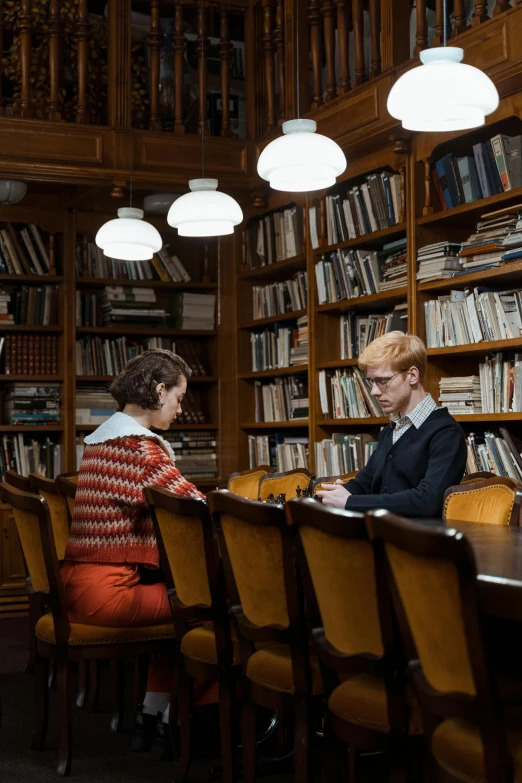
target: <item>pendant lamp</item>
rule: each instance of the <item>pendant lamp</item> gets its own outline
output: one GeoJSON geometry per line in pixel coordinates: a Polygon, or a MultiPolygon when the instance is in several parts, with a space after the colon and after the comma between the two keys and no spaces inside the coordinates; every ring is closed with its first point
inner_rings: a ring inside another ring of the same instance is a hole
{"type": "MultiPolygon", "coordinates": [[[[183,195],[174,202],[168,211],[167,222],[177,229],[180,236],[195,237],[216,237],[233,233],[234,227],[243,221],[243,214],[240,206],[232,197],[224,193],[217,191],[218,180],[213,178],[206,178],[204,165],[205,157],[205,121],[202,125],[201,141],[202,147],[202,177],[188,181],[190,192],[183,195]]],[[[201,1],[202,68],[205,64],[205,49],[203,44],[204,32],[203,9],[203,0],[201,1]]]]}
{"type": "Polygon", "coordinates": [[[387,109],[392,116],[402,121],[402,126],[408,130],[435,132],[456,131],[479,127],[485,123],[485,117],[498,107],[499,95],[495,85],[485,73],[477,68],[462,63],[464,49],[446,45],[447,8],[444,0],[444,45],[421,51],[419,55],[422,65],[403,74],[393,86],[388,96],[387,109]]]}
{"type": "Polygon", "coordinates": [[[257,168],[259,176],[268,181],[273,189],[290,192],[307,192],[326,188],[335,184],[336,177],[343,173],[347,164],[345,154],[336,142],[326,136],[316,133],[317,123],[310,119],[300,119],[299,76],[299,8],[300,0],[296,0],[295,8],[296,30],[296,78],[297,118],[284,122],[282,126],[283,136],[276,139],[266,146],[259,157],[257,168]]]}

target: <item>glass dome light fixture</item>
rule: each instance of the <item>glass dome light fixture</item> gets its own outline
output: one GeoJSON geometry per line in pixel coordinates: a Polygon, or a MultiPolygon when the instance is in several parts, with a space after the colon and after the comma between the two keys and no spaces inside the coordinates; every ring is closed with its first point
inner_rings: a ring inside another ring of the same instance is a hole
{"type": "Polygon", "coordinates": [[[484,125],[486,116],[494,111],[499,105],[498,91],[490,78],[478,68],[462,63],[464,52],[462,48],[447,46],[447,17],[446,0],[444,0],[443,9],[444,17],[443,46],[424,50],[419,53],[422,66],[410,70],[403,74],[393,86],[388,96],[387,105],[388,113],[401,121],[404,129],[429,132],[445,132],[469,129],[484,125]]]}
{"type": "Polygon", "coordinates": [[[161,236],[155,227],[142,219],[144,214],[143,210],[131,207],[124,207],[117,210],[118,217],[107,222],[98,230],[95,241],[97,246],[102,249],[105,255],[111,258],[131,261],[148,260],[153,258],[153,254],[161,250],[163,243],[161,236]]]}
{"type": "Polygon", "coordinates": [[[345,155],[339,145],[329,137],[316,133],[317,124],[313,119],[300,119],[299,70],[299,8],[300,0],[296,0],[295,7],[296,33],[296,98],[297,118],[283,122],[282,129],[284,135],[270,142],[263,150],[258,160],[257,169],[259,176],[268,181],[273,189],[288,192],[309,192],[330,187],[335,184],[336,178],[345,171],[347,164],[345,155]]]}

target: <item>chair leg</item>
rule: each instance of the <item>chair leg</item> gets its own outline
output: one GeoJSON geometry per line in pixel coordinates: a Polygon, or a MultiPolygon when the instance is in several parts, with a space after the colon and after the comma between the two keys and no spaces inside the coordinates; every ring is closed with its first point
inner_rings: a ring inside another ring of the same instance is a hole
{"type": "Polygon", "coordinates": [[[36,652],[34,663],[35,693],[35,707],[36,725],[35,734],[31,745],[31,749],[40,751],[44,749],[48,723],[48,685],[49,659],[41,656],[36,652]]]}
{"type": "Polygon", "coordinates": [[[248,686],[245,686],[245,694],[243,699],[242,720],[243,767],[243,775],[244,783],[256,783],[256,714],[257,710],[256,705],[251,699],[248,692],[248,686]]]}
{"type": "Polygon", "coordinates": [[[346,772],[347,772],[348,750],[348,746],[336,736],[331,726],[327,715],[325,723],[325,742],[323,758],[323,771],[322,778],[325,783],[330,783],[334,781],[341,783],[347,779],[346,772]]]}
{"type": "Polygon", "coordinates": [[[137,656],[134,661],[134,705],[142,704],[145,696],[146,690],[147,678],[150,656],[137,656]]]}
{"type": "Polygon", "coordinates": [[[295,706],[294,727],[294,760],[295,780],[301,783],[308,783],[311,777],[310,772],[310,753],[309,710],[307,700],[297,697],[295,706]]]}
{"type": "Polygon", "coordinates": [[[78,680],[76,700],[76,705],[80,708],[85,707],[88,690],[88,665],[87,661],[83,660],[79,661],[78,670],[78,680]]]}
{"type": "Polygon", "coordinates": [[[233,717],[235,702],[236,681],[229,671],[227,675],[222,677],[219,682],[219,714],[220,734],[222,758],[222,783],[234,783],[235,779],[235,752],[236,744],[234,740],[233,729],[233,717]]]}
{"type": "Polygon", "coordinates": [[[60,735],[58,761],[57,771],[59,775],[64,776],[70,774],[72,755],[72,696],[73,690],[72,685],[73,681],[71,664],[66,660],[62,660],[58,662],[57,671],[57,686],[59,706],[60,722],[60,735]]]}
{"type": "Polygon", "coordinates": [[[88,684],[87,697],[85,703],[85,710],[90,713],[94,712],[96,708],[99,692],[99,670],[100,662],[96,660],[88,660],[88,684]]]}
{"type": "Polygon", "coordinates": [[[124,716],[124,659],[110,660],[111,678],[111,687],[113,702],[113,714],[110,723],[110,729],[114,732],[119,732],[123,730],[124,716]]]}
{"type": "Polygon", "coordinates": [[[357,783],[358,758],[358,752],[356,748],[350,745],[349,752],[349,783],[357,783]]]}
{"type": "Polygon", "coordinates": [[[29,611],[29,657],[25,672],[33,674],[36,656],[36,641],[35,630],[36,624],[42,613],[41,601],[39,595],[34,593],[28,593],[29,611]]]}
{"type": "Polygon", "coordinates": [[[175,783],[186,783],[188,776],[191,760],[191,718],[192,698],[193,680],[185,671],[181,664],[178,674],[178,708],[179,730],[179,743],[180,749],[178,767],[175,777],[175,783]]]}

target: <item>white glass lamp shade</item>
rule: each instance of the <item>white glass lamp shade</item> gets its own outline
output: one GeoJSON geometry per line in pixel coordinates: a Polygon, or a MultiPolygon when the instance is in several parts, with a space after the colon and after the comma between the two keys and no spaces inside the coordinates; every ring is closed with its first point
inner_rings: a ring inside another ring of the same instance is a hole
{"type": "Polygon", "coordinates": [[[154,253],[159,251],[163,245],[163,241],[157,229],[147,222],[142,220],[144,213],[141,209],[128,207],[117,210],[118,217],[105,223],[99,230],[95,239],[97,246],[101,248],[107,257],[123,260],[135,261],[152,259],[154,253]]]}
{"type": "Polygon", "coordinates": [[[232,234],[235,226],[242,222],[243,214],[239,205],[230,195],[216,191],[219,180],[210,178],[200,178],[189,181],[190,192],[183,195],[172,204],[167,217],[167,222],[178,230],[178,235],[192,237],[206,237],[232,234]]]}
{"type": "Polygon", "coordinates": [[[451,46],[430,48],[419,53],[423,65],[409,70],[399,78],[390,91],[387,103],[388,112],[394,117],[402,121],[402,126],[410,130],[434,132],[455,131],[478,127],[484,124],[485,116],[496,110],[499,103],[498,91],[489,77],[479,69],[462,63],[464,52],[461,48],[451,46]]]}
{"type": "Polygon", "coordinates": [[[347,164],[345,154],[336,142],[326,136],[316,133],[317,123],[308,119],[295,119],[283,122],[282,129],[284,135],[276,139],[266,146],[259,157],[257,169],[259,176],[268,181],[273,189],[291,192],[307,192],[326,188],[335,184],[336,177],[343,173],[347,164]]]}

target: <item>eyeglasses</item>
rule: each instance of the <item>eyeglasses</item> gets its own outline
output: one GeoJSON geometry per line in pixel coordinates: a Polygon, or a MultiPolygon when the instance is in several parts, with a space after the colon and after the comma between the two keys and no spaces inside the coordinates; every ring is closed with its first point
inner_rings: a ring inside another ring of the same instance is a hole
{"type": "Polygon", "coordinates": [[[387,388],[391,380],[400,374],[408,371],[404,370],[398,372],[391,376],[386,378],[365,378],[372,386],[374,384],[378,386],[379,389],[383,390],[387,388]]]}

